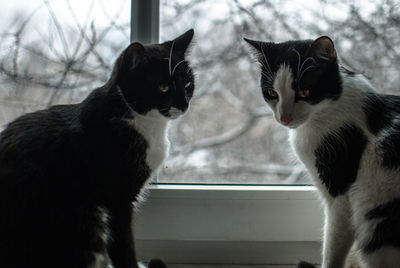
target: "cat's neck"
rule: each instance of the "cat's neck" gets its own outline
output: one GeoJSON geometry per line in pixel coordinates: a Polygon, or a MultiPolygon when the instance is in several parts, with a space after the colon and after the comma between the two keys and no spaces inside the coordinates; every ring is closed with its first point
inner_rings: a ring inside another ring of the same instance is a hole
{"type": "Polygon", "coordinates": [[[165,132],[167,128],[169,120],[158,112],[157,110],[152,110],[143,115],[134,111],[132,111],[132,113],[133,117],[132,122],[138,130],[143,130],[150,131],[151,129],[156,130],[158,131],[156,132],[165,132]]]}
{"type": "Polygon", "coordinates": [[[136,112],[133,112],[133,119],[130,119],[130,124],[145,138],[148,147],[146,151],[146,161],[152,173],[151,177],[156,173],[162,163],[168,154],[169,144],[167,134],[168,124],[169,120],[163,116],[156,110],[152,110],[144,115],[140,114],[136,112]]]}
{"type": "Polygon", "coordinates": [[[351,74],[342,70],[340,74],[342,81],[342,92],[340,97],[336,100],[326,100],[320,108],[314,112],[306,123],[298,128],[298,130],[303,131],[306,129],[314,131],[319,131],[326,132],[337,128],[349,123],[358,125],[359,127],[363,128],[365,124],[365,115],[363,109],[364,102],[368,94],[375,92],[374,88],[364,76],[356,74],[351,74]]]}

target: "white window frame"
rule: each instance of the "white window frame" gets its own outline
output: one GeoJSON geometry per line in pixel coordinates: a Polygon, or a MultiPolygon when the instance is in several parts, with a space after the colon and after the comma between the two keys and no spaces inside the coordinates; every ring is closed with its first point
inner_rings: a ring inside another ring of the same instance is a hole
{"type": "MultiPolygon", "coordinates": [[[[161,258],[168,263],[261,264],[294,264],[303,259],[313,262],[319,263],[323,220],[323,212],[314,187],[308,186],[232,186],[168,185],[150,185],[147,201],[139,206],[135,219],[135,235],[138,258],[145,261],[155,257],[161,258]]],[[[131,40],[146,43],[154,43],[159,41],[159,0],[131,0],[132,7],[131,18],[131,40]]]]}

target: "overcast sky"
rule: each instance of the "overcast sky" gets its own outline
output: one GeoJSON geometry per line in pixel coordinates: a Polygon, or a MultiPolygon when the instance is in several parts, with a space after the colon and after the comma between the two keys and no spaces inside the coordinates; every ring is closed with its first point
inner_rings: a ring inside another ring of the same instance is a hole
{"type": "Polygon", "coordinates": [[[35,24],[40,24],[42,18],[46,18],[49,17],[49,11],[46,7],[46,1],[60,21],[73,22],[73,17],[70,11],[70,6],[76,17],[82,24],[89,20],[90,22],[94,21],[97,27],[107,26],[109,23],[108,17],[115,17],[118,13],[121,19],[129,21],[130,15],[130,0],[115,0],[111,1],[105,0],[68,0],[51,0],[47,1],[39,0],[0,0],[0,14],[2,18],[2,31],[5,27],[9,27],[9,22],[11,22],[15,14],[23,14],[27,15],[35,12],[33,19],[35,24]]]}
{"type": "MultiPolygon", "coordinates": [[[[121,20],[129,22],[130,16],[130,0],[115,0],[111,1],[107,0],[47,0],[0,0],[0,14],[3,22],[0,26],[0,30],[4,33],[5,27],[9,27],[9,22],[11,22],[15,14],[23,14],[27,15],[34,11],[33,23],[37,25],[48,26],[41,19],[49,17],[49,11],[46,7],[46,2],[61,21],[69,22],[73,22],[73,17],[69,9],[68,3],[79,21],[83,25],[87,20],[95,22],[97,28],[108,25],[109,21],[108,17],[115,17],[117,13],[121,20]]],[[[295,14],[304,18],[304,20],[311,20],[313,19],[308,10],[321,10],[320,1],[316,0],[283,0],[279,2],[281,10],[286,12],[295,14]]],[[[212,1],[207,1],[201,4],[203,10],[207,10],[207,16],[204,20],[193,22],[196,28],[210,27],[209,23],[213,18],[226,16],[229,9],[225,7],[230,0],[216,0],[212,1]]],[[[333,5],[329,10],[328,13],[336,16],[340,16],[341,7],[333,5]]],[[[168,8],[162,11],[168,16],[168,8]]],[[[253,0],[240,1],[247,4],[253,0]]],[[[170,4],[177,1],[169,1],[168,4],[170,4]]],[[[185,2],[185,0],[180,1],[185,2]]]]}

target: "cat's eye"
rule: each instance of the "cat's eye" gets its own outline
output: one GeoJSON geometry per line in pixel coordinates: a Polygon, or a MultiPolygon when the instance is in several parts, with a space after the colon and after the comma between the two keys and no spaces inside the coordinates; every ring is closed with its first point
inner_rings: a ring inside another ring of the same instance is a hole
{"type": "Polygon", "coordinates": [[[279,97],[278,96],[277,92],[271,89],[269,89],[266,91],[267,95],[268,95],[273,98],[279,97]]]}
{"type": "Polygon", "coordinates": [[[191,82],[189,82],[185,84],[184,88],[188,88],[191,84],[191,82]]]}
{"type": "Polygon", "coordinates": [[[302,90],[298,91],[298,96],[301,98],[305,98],[309,96],[310,94],[310,90],[306,89],[304,90],[302,90]]]}
{"type": "Polygon", "coordinates": [[[164,93],[168,91],[169,89],[169,87],[167,86],[159,86],[160,91],[164,93]]]}

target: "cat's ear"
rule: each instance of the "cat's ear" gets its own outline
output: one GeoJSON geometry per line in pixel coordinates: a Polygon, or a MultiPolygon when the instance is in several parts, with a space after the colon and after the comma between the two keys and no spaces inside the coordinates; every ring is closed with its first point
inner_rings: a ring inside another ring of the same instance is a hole
{"type": "Polygon", "coordinates": [[[273,45],[273,43],[253,40],[243,37],[244,40],[252,46],[254,52],[255,52],[257,59],[261,62],[263,62],[265,59],[265,49],[269,47],[271,45],[273,45]]]}
{"type": "Polygon", "coordinates": [[[260,41],[253,40],[243,37],[244,40],[251,45],[254,50],[255,48],[255,52],[256,52],[259,57],[262,53],[261,46],[262,48],[262,42],[260,41]]]}
{"type": "Polygon", "coordinates": [[[310,49],[313,54],[319,59],[329,61],[336,61],[337,57],[336,51],[334,47],[334,43],[333,43],[332,39],[327,36],[322,36],[318,38],[310,45],[310,49]]]}
{"type": "Polygon", "coordinates": [[[117,62],[117,64],[119,60],[123,68],[128,68],[130,69],[135,67],[142,57],[145,51],[145,49],[143,45],[137,42],[133,42],[135,43],[130,44],[123,52],[117,62]]]}
{"type": "Polygon", "coordinates": [[[114,66],[110,80],[113,81],[117,81],[120,75],[125,72],[130,70],[136,66],[143,54],[145,50],[144,46],[141,44],[136,42],[131,44],[121,53],[114,66]]]}
{"type": "Polygon", "coordinates": [[[188,50],[188,48],[193,38],[194,34],[194,30],[192,29],[189,30],[180,36],[176,38],[175,39],[164,43],[169,49],[173,49],[173,51],[174,53],[178,53],[184,56],[188,50]],[[172,47],[173,44],[173,48],[172,47]]]}

